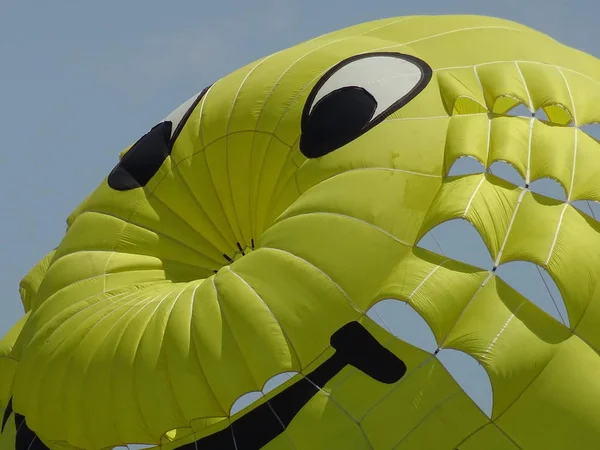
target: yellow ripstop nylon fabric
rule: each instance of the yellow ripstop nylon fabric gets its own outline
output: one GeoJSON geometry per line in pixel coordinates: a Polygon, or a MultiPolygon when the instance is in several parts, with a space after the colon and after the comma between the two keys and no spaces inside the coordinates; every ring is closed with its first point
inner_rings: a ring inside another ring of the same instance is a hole
{"type": "MultiPolygon", "coordinates": [[[[198,102],[175,140],[171,154],[144,187],[118,192],[103,181],[68,218],[68,232],[55,252],[26,278],[21,294],[28,313],[0,359],[0,407],[12,396],[14,408],[48,447],[97,449],[131,443],[157,444],[169,450],[219,431],[249,410],[228,417],[232,404],[244,393],[261,390],[269,379],[280,372],[308,373],[331,356],[330,335],[346,322],[357,320],[409,368],[399,383],[383,384],[347,366],[298,413],[284,432],[266,445],[266,449],[437,449],[592,448],[600,439],[599,398],[600,299],[597,293],[600,242],[599,225],[570,206],[511,185],[490,174],[448,177],[449,168],[461,156],[473,156],[489,168],[494,161],[508,160],[528,182],[553,177],[565,188],[568,200],[600,200],[598,169],[599,143],[573,127],[600,120],[600,62],[519,24],[503,20],[473,16],[391,18],[359,25],[321,36],[243,67],[213,84],[198,102]],[[431,81],[420,94],[363,135],[324,157],[307,159],[299,149],[301,113],[315,84],[332,66],[359,53],[400,52],[418,57],[434,69],[431,81]],[[569,315],[570,328],[558,323],[488,270],[468,266],[415,247],[433,227],[452,219],[465,219],[476,227],[496,264],[525,259],[546,268],[559,287],[569,315]],[[493,391],[493,416],[487,418],[435,356],[396,338],[368,318],[364,312],[384,298],[400,299],[414,308],[428,323],[440,348],[455,349],[472,356],[486,369],[493,391]],[[550,121],[503,116],[520,102],[534,111],[543,108],[550,121]]],[[[14,449],[15,432],[12,419],[0,439],[0,449],[14,449]]],[[[250,411],[303,376],[297,376],[251,407],[250,411]]]]}

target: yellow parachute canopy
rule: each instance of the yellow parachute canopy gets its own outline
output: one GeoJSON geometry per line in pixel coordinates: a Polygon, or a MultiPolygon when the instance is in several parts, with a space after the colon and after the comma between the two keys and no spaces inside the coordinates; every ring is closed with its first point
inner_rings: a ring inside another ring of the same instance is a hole
{"type": "Polygon", "coordinates": [[[600,224],[572,206],[579,200],[600,201],[600,143],[583,132],[580,126],[600,121],[600,61],[517,23],[472,15],[392,18],[361,24],[319,37],[262,59],[225,76],[178,108],[122,154],[118,165],[70,217],[63,242],[23,281],[22,298],[28,314],[0,346],[0,449],[102,449],[134,444],[174,449],[438,449],[443,450],[592,449],[600,443],[600,301],[598,290],[600,259],[600,224]],[[430,230],[450,220],[468,221],[484,241],[491,267],[475,267],[423,248],[420,243],[430,230]],[[525,260],[546,271],[559,289],[563,320],[557,319],[511,287],[498,273],[503,264],[525,260]],[[412,342],[372,312],[387,301],[407,326],[426,330],[428,342],[412,342]],[[532,193],[530,184],[550,177],[565,188],[565,202],[532,193]],[[497,161],[509,162],[526,182],[516,187],[488,171],[497,161]],[[462,157],[476,158],[484,168],[483,173],[452,175],[450,169],[462,157]],[[490,395],[479,396],[455,374],[465,369],[490,395]],[[519,104],[529,111],[525,118],[509,114],[519,104]]]}

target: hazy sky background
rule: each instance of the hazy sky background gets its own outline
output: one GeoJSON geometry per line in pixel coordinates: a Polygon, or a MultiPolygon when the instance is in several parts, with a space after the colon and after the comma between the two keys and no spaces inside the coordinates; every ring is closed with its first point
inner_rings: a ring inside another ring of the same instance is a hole
{"type": "MultiPolygon", "coordinates": [[[[434,0],[413,2],[391,1],[308,0],[200,1],[113,1],[79,2],[71,1],[33,2],[2,0],[0,18],[0,126],[2,130],[0,193],[0,336],[23,314],[18,294],[18,282],[38,260],[59,243],[65,230],[65,218],[87,194],[91,192],[113,167],[121,150],[132,143],[183,101],[228,72],[256,59],[310,38],[353,24],[387,17],[417,14],[448,14],[465,13],[497,16],[517,21],[551,35],[560,41],[600,57],[600,33],[598,29],[599,0],[536,0],[456,1],[434,0]]],[[[464,248],[464,242],[455,241],[456,249],[464,248]]]]}

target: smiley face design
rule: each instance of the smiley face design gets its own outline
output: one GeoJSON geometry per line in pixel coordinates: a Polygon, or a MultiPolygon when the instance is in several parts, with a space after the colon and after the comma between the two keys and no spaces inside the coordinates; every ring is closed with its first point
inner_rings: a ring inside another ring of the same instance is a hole
{"type": "Polygon", "coordinates": [[[0,350],[0,405],[3,411],[1,449],[100,449],[135,444],[172,449],[472,449],[591,448],[600,440],[600,380],[600,303],[597,276],[600,259],[600,224],[572,206],[578,200],[600,201],[600,143],[580,130],[583,125],[600,121],[600,62],[528,28],[505,20],[471,16],[393,18],[362,24],[322,36],[254,62],[222,78],[188,100],[121,154],[118,164],[70,216],[65,238],[23,279],[21,293],[27,314],[3,341],[0,350]],[[493,262],[489,268],[472,266],[426,249],[420,244],[432,229],[450,220],[463,220],[479,234],[493,262]],[[559,289],[566,320],[558,321],[504,281],[500,269],[512,261],[528,261],[547,271],[559,289]],[[487,170],[496,161],[507,161],[524,177],[525,186],[515,186],[489,173],[448,175],[460,157],[476,158],[487,170]],[[531,192],[530,184],[542,178],[553,178],[565,188],[567,200],[562,202],[531,192]],[[532,115],[518,118],[508,112],[523,104],[532,115]],[[427,342],[410,340],[411,329],[427,336],[427,342]],[[385,325],[392,315],[402,320],[400,329],[385,325]],[[377,308],[392,304],[394,312],[382,317],[377,308]],[[487,398],[474,394],[473,386],[485,386],[487,398]]]}

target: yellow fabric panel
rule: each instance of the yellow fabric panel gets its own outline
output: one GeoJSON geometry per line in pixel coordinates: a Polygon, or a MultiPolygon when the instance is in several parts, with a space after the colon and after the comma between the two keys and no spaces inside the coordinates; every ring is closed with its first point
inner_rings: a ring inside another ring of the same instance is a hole
{"type": "Polygon", "coordinates": [[[488,420],[481,412],[468,398],[436,358],[430,358],[415,368],[412,374],[407,374],[405,379],[372,410],[362,421],[362,425],[374,448],[391,448],[406,438],[415,448],[410,436],[413,431],[420,433],[419,426],[429,420],[431,411],[437,411],[438,419],[445,414],[444,408],[440,410],[438,405],[450,402],[455,413],[460,415],[462,419],[445,423],[443,427],[437,427],[438,438],[437,443],[441,442],[448,448],[460,441],[460,437],[483,425],[488,420]],[[398,405],[407,405],[399,409],[398,405]],[[386,430],[394,430],[393,434],[386,430]]]}
{"type": "Polygon", "coordinates": [[[459,389],[453,394],[448,396],[432,407],[431,411],[421,423],[417,424],[400,440],[395,448],[402,450],[419,450],[425,448],[449,448],[448,444],[460,442],[463,436],[471,432],[474,427],[483,425],[488,419],[473,405],[472,400],[464,394],[463,390],[459,389]]]}
{"type": "Polygon", "coordinates": [[[461,350],[474,357],[484,366],[490,378],[494,394],[493,419],[500,414],[523,392],[549,361],[554,352],[553,344],[560,342],[568,337],[569,331],[496,277],[492,278],[474,294],[450,333],[443,347],[461,350]],[[507,355],[507,349],[513,349],[509,358],[507,355]]]}
{"type": "Polygon", "coordinates": [[[510,62],[485,65],[477,68],[477,72],[482,85],[488,110],[497,113],[503,114],[512,108],[515,104],[519,102],[529,108],[531,107],[529,96],[521,70],[517,63],[510,62]]]}
{"type": "Polygon", "coordinates": [[[280,249],[301,258],[331,278],[347,295],[359,312],[364,311],[386,275],[401,256],[410,251],[410,247],[402,243],[391,235],[378,229],[371,224],[346,216],[316,212],[292,217],[277,223],[264,233],[261,243],[261,247],[280,249]],[[345,263],[351,255],[358,258],[351,266],[345,263]],[[292,241],[284,238],[290,233],[294,233],[299,239],[292,241]],[[348,247],[349,240],[353,243],[348,247]]]}
{"type": "Polygon", "coordinates": [[[425,320],[430,327],[438,344],[442,344],[454,326],[464,308],[487,276],[487,271],[471,267],[419,248],[415,248],[394,267],[375,298],[374,302],[390,298],[404,301],[411,305],[425,320]],[[444,298],[444,302],[439,302],[438,298],[444,298]]]}
{"type": "MultiPolygon", "coordinates": [[[[68,236],[71,228],[76,222],[86,211],[90,211],[102,214],[111,215],[120,218],[127,219],[140,203],[144,201],[146,196],[144,190],[140,189],[136,189],[127,191],[116,191],[110,188],[107,183],[101,183],[85,200],[74,212],[71,216],[71,224],[65,236],[68,236]]],[[[169,171],[164,171],[163,176],[169,171]]]]}
{"type": "Polygon", "coordinates": [[[443,154],[447,127],[449,122],[448,118],[432,120],[400,120],[388,119],[362,136],[344,147],[344,152],[333,152],[329,158],[308,160],[299,168],[296,176],[299,189],[303,192],[328,178],[340,173],[355,169],[379,167],[384,168],[391,168],[431,176],[441,177],[443,169],[443,154]],[[415,154],[410,147],[399,144],[410,135],[411,145],[422,145],[427,147],[428,151],[415,154]]]}
{"type": "MultiPolygon", "coordinates": [[[[196,238],[193,243],[194,247],[206,255],[221,263],[223,253],[233,255],[237,250],[231,234],[226,231],[225,221],[217,221],[218,214],[211,210],[205,205],[208,203],[204,197],[196,195],[189,184],[188,177],[184,177],[182,172],[187,174],[187,170],[182,170],[181,165],[187,165],[187,160],[178,164],[177,169],[167,175],[153,193],[153,199],[157,205],[168,205],[171,215],[176,217],[178,221],[187,224],[196,238]]],[[[195,179],[204,176],[202,169],[203,165],[198,165],[202,167],[194,167],[195,179]]],[[[160,209],[154,209],[158,215],[162,215],[160,209]]],[[[181,233],[177,232],[177,238],[181,237],[181,233]]],[[[202,156],[198,159],[203,160],[202,156]]]]}
{"type": "Polygon", "coordinates": [[[4,450],[15,449],[16,433],[16,429],[14,419],[13,421],[11,416],[11,420],[8,421],[6,426],[4,430],[0,435],[0,449],[4,450]]]}
{"type": "MultiPolygon", "coordinates": [[[[229,325],[224,325],[230,343],[224,347],[221,341],[207,338],[216,335],[214,327],[218,326],[220,313],[216,297],[214,299],[215,309],[212,315],[207,303],[209,293],[214,292],[208,282],[199,287],[191,285],[185,289],[164,288],[166,295],[157,290],[152,298],[146,299],[143,292],[111,298],[120,301],[111,303],[100,302],[84,309],[89,319],[83,321],[77,333],[69,332],[69,323],[65,320],[63,328],[67,342],[60,342],[61,353],[70,358],[73,351],[67,347],[72,344],[80,349],[85,348],[85,342],[80,345],[81,333],[86,333],[89,324],[96,323],[84,338],[90,342],[100,342],[95,335],[107,335],[103,340],[103,347],[94,353],[95,361],[83,362],[96,369],[80,375],[88,377],[81,382],[96,385],[96,390],[89,390],[84,383],[80,397],[92,396],[89,404],[95,404],[98,411],[106,411],[108,421],[118,412],[120,432],[131,442],[148,440],[149,436],[142,434],[132,435],[132,431],[139,429],[141,434],[145,425],[131,423],[128,418],[135,417],[136,401],[146,410],[164,414],[164,407],[145,405],[146,401],[164,404],[174,404],[155,395],[148,396],[127,391],[127,385],[149,392],[163,392],[159,387],[146,385],[148,381],[153,380],[160,385],[171,384],[176,399],[175,403],[188,420],[195,417],[225,414],[211,394],[212,385],[219,385],[211,370],[218,369],[237,374],[235,379],[245,385],[238,390],[228,382],[225,393],[218,398],[229,408],[235,398],[226,399],[228,395],[238,392],[238,396],[256,386],[250,374],[243,376],[247,366],[240,357],[236,342],[229,325]],[[125,366],[112,367],[107,358],[112,358],[116,352],[132,352],[138,362],[134,378],[129,381],[126,376],[125,366]],[[202,305],[198,309],[200,316],[196,316],[196,306],[193,313],[200,328],[196,330],[190,330],[190,305],[195,294],[203,297],[202,305]],[[133,338],[134,347],[128,349],[123,348],[124,343],[132,341],[127,337],[136,331],[138,322],[142,324],[143,335],[133,338]],[[110,388],[115,392],[113,396],[98,389],[105,383],[99,380],[110,380],[110,388]],[[155,371],[157,367],[165,379],[156,379],[145,374],[145,370],[155,371]],[[163,350],[157,354],[148,351],[156,346],[155,339],[161,339],[163,350]],[[194,393],[186,393],[186,386],[195,385],[194,393]],[[218,358],[219,364],[211,363],[210,358],[218,358]],[[104,317],[100,324],[96,324],[99,317],[104,317]],[[168,323],[160,323],[167,318],[168,323]],[[203,371],[208,378],[208,386],[203,371]]],[[[60,382],[61,361],[56,352],[49,349],[54,355],[49,367],[44,370],[46,382],[52,384],[50,373],[56,373],[56,383],[60,382]]],[[[43,394],[60,397],[61,392],[51,386],[39,389],[43,394]]],[[[98,415],[91,431],[104,428],[98,426],[102,416],[98,415]]],[[[81,313],[72,317],[71,322],[84,320],[81,313]]],[[[74,360],[87,359],[86,355],[75,353],[74,360]]],[[[143,422],[152,423],[153,417],[145,417],[143,422]]],[[[34,380],[30,380],[29,389],[38,384],[34,380]]],[[[77,383],[74,379],[69,390],[74,390],[77,383]]],[[[164,426],[155,426],[150,429],[162,430],[164,426]]],[[[73,423],[77,423],[78,416],[73,416],[73,423]]],[[[62,340],[55,332],[56,340],[62,340]]],[[[61,403],[51,403],[57,406],[61,403]]]]}
{"type": "Polygon", "coordinates": [[[419,234],[419,239],[436,226],[451,219],[463,218],[470,222],[480,234],[494,261],[498,257],[511,223],[514,212],[518,206],[524,191],[492,175],[478,174],[461,177],[450,177],[441,187],[429,210],[419,234]]]}
{"type": "Polygon", "coordinates": [[[598,281],[595,275],[600,264],[600,227],[597,222],[590,226],[590,221],[574,208],[565,204],[561,224],[556,230],[555,245],[552,252],[548,256],[547,268],[557,285],[565,302],[571,325],[578,323],[589,302],[598,286],[598,281]]]}
{"type": "MultiPolygon", "coordinates": [[[[433,40],[445,40],[445,36],[479,30],[485,30],[490,27],[509,28],[518,32],[524,31],[530,33],[536,33],[531,30],[519,24],[502,19],[464,15],[432,16],[413,16],[399,17],[385,26],[376,28],[366,35],[390,41],[390,45],[397,42],[401,45],[422,41],[433,40]]],[[[438,49],[434,54],[444,53],[438,49]]],[[[467,42],[469,38],[462,37],[467,42]]]]}
{"type": "Polygon", "coordinates": [[[564,78],[565,83],[568,85],[569,92],[573,99],[574,104],[573,115],[576,119],[576,123],[578,126],[591,123],[596,123],[600,122],[600,111],[598,111],[598,104],[600,101],[600,80],[592,78],[580,73],[569,70],[561,70],[561,74],[564,78]]]}
{"type": "MultiPolygon", "coordinates": [[[[30,313],[27,313],[19,319],[0,341],[0,413],[0,419],[9,402],[11,397],[12,386],[14,381],[14,375],[16,371],[18,362],[11,353],[16,340],[26,321],[28,320],[30,313]]],[[[0,443],[2,438],[0,434],[0,443]]]]}
{"type": "Polygon", "coordinates": [[[382,343],[395,354],[401,355],[407,366],[407,373],[398,384],[388,386],[378,383],[361,373],[349,369],[347,376],[337,384],[332,384],[330,395],[351,417],[360,423],[373,448],[392,448],[395,444],[400,448],[417,448],[421,445],[430,448],[445,446],[449,448],[460,441],[462,436],[471,432],[488,420],[460,388],[436,358],[425,352],[388,335],[385,331],[366,318],[362,322],[373,334],[382,343]],[[384,430],[394,428],[393,436],[387,435],[384,430]],[[435,427],[437,436],[431,436],[431,427],[435,427]],[[400,409],[398,405],[407,405],[400,409]]]}
{"type": "Polygon", "coordinates": [[[474,115],[463,115],[453,116],[450,121],[446,138],[445,157],[445,166],[444,175],[447,175],[453,165],[460,157],[469,156],[474,158],[481,162],[484,167],[488,167],[489,146],[491,134],[491,121],[486,114],[478,114],[474,115]]]}
{"type": "Polygon", "coordinates": [[[295,216],[320,212],[334,214],[347,215],[385,230],[404,243],[414,244],[424,216],[423,203],[430,203],[441,183],[441,178],[398,170],[382,168],[365,168],[343,172],[320,183],[310,189],[279,217],[281,221],[295,216]],[[390,192],[396,192],[397,196],[386,196],[390,192]],[[373,197],[382,200],[373,204],[373,197]]]}
{"type": "MultiPolygon", "coordinates": [[[[229,139],[219,139],[212,142],[206,146],[203,152],[208,168],[210,178],[214,186],[215,197],[212,201],[218,202],[224,211],[227,222],[231,228],[236,242],[245,243],[237,217],[236,210],[233,201],[230,178],[236,177],[234,173],[230,175],[228,162],[230,155],[227,146],[229,139]]],[[[213,94],[212,88],[208,95],[213,94]]],[[[244,159],[240,162],[244,165],[244,159]]],[[[211,101],[209,96],[207,102],[211,101]]],[[[212,109],[207,107],[207,111],[212,109]]]]}
{"type": "Polygon", "coordinates": [[[294,163],[290,160],[290,155],[293,150],[286,147],[279,141],[275,139],[271,139],[265,155],[258,169],[253,172],[259,177],[255,194],[251,203],[254,213],[249,216],[254,216],[253,238],[256,242],[260,236],[284,209],[292,203],[300,194],[295,188],[293,192],[293,196],[286,198],[284,205],[273,203],[282,188],[278,183],[282,180],[295,176],[297,168],[294,163]]]}
{"type": "MultiPolygon", "coordinates": [[[[145,423],[145,419],[152,423],[152,417],[139,417],[135,412],[140,407],[136,393],[136,376],[143,375],[145,367],[151,371],[154,367],[144,354],[142,336],[148,336],[147,327],[163,317],[154,315],[159,305],[168,305],[167,289],[150,296],[138,293],[100,299],[69,317],[52,334],[53,339],[43,342],[32,342],[22,360],[22,384],[15,385],[15,399],[24,397],[25,392],[29,393],[32,403],[42,400],[37,411],[33,410],[27,416],[32,428],[47,435],[51,439],[60,440],[60,436],[69,435],[69,442],[81,447],[89,447],[92,442],[122,442],[118,428],[126,429],[125,437],[133,435],[135,443],[147,441],[150,432],[145,423]],[[30,358],[31,351],[39,346],[48,357],[43,360],[30,358]],[[37,368],[44,367],[44,372],[33,372],[26,378],[27,371],[32,365],[37,368]],[[117,350],[123,359],[121,363],[113,359],[117,350]],[[38,415],[49,416],[54,420],[40,420],[38,415]],[[145,364],[138,364],[137,354],[142,357],[145,364]],[[89,421],[91,411],[95,411],[93,423],[89,421]],[[112,421],[115,415],[120,419],[116,424],[112,421]],[[69,417],[67,423],[61,417],[69,417]]],[[[166,392],[161,389],[152,397],[161,403],[166,392]]],[[[158,380],[146,377],[146,381],[158,380]]],[[[15,408],[23,407],[15,402],[15,408]]],[[[166,412],[163,405],[160,410],[166,412]]]]}
{"type": "Polygon", "coordinates": [[[50,252],[35,265],[21,281],[19,286],[19,290],[23,307],[26,312],[30,311],[36,303],[35,298],[46,273],[55,255],[56,249],[50,252]]]}
{"type": "Polygon", "coordinates": [[[447,34],[436,33],[431,37],[410,44],[415,53],[423,56],[427,55],[427,59],[434,69],[441,69],[453,67],[470,67],[475,65],[479,66],[500,61],[526,60],[533,59],[537,60],[546,55],[532,55],[534,47],[537,51],[543,51],[544,47],[548,48],[552,41],[545,36],[522,29],[520,30],[511,23],[497,20],[487,21],[483,20],[475,26],[465,27],[456,26],[447,34]],[[439,47],[442,40],[444,49],[460,49],[460,51],[444,51],[439,47]],[[525,46],[521,45],[523,39],[529,40],[531,45],[525,46]],[[470,41],[476,41],[477,45],[464,45],[470,41]]]}
{"type": "Polygon", "coordinates": [[[525,61],[518,64],[519,69],[526,82],[527,91],[528,95],[531,100],[534,111],[544,109],[549,119],[554,123],[566,125],[571,121],[571,113],[573,106],[569,90],[559,69],[555,66],[525,61]]]}
{"type": "MultiPolygon", "coordinates": [[[[334,398],[323,393],[318,393],[306,407],[302,409],[281,438],[280,442],[285,445],[287,440],[293,444],[293,448],[305,450],[325,450],[335,448],[350,448],[358,450],[365,450],[372,448],[361,430],[356,424],[338,404],[334,398]]],[[[278,449],[279,445],[265,448],[278,449]]]]}
{"type": "MultiPolygon", "coordinates": [[[[76,283],[83,286],[97,281],[104,290],[110,290],[131,285],[131,276],[127,272],[148,272],[148,274],[142,273],[140,278],[136,278],[136,283],[169,279],[189,278],[198,272],[202,273],[203,268],[196,265],[147,255],[104,251],[85,251],[70,254],[59,259],[53,264],[48,272],[51,276],[46,278],[39,291],[39,297],[43,300],[55,294],[60,290],[69,289],[76,283]],[[159,271],[163,273],[154,273],[150,271],[159,271]]],[[[165,245],[170,253],[174,255],[177,253],[165,245]]],[[[148,238],[155,238],[151,234],[148,238]]]]}
{"type": "Polygon", "coordinates": [[[598,288],[596,288],[592,294],[591,299],[582,315],[580,321],[572,326],[574,328],[574,332],[585,342],[593,348],[596,352],[600,352],[600,335],[598,332],[598,328],[600,325],[600,297],[598,294],[598,288]]]}
{"type": "Polygon", "coordinates": [[[516,450],[520,448],[500,429],[493,423],[482,428],[459,445],[459,450],[479,450],[483,449],[490,450],[516,450]]]}
{"type": "Polygon", "coordinates": [[[550,178],[559,182],[563,187],[568,195],[571,184],[573,167],[573,154],[575,147],[575,134],[573,128],[562,127],[537,121],[534,123],[531,141],[530,163],[529,165],[531,181],[543,178],[550,178]]]}
{"type": "MultiPolygon", "coordinates": [[[[357,318],[360,314],[352,305],[351,299],[317,267],[293,254],[276,249],[262,248],[231,264],[231,271],[250,286],[258,297],[272,313],[291,344],[289,350],[293,352],[290,356],[294,357],[286,366],[270,373],[267,379],[279,372],[304,370],[320,354],[328,347],[332,329],[337,329],[346,323],[357,318]],[[308,322],[313,323],[310,339],[306,339],[302,325],[308,322]],[[265,282],[265,275],[276,271],[282,274],[279,278],[265,282]],[[308,302],[307,299],[316,299],[329,298],[328,302],[308,302]],[[278,293],[287,287],[289,292],[283,299],[278,293]],[[311,278],[311,283],[305,283],[306,278],[311,278]]],[[[257,387],[261,389],[266,378],[257,387]]]]}
{"type": "Polygon", "coordinates": [[[440,71],[437,76],[440,87],[440,93],[442,97],[446,111],[448,115],[461,115],[483,113],[488,113],[479,78],[475,70],[470,68],[460,68],[444,71],[440,71]]]}
{"type": "Polygon", "coordinates": [[[64,442],[50,442],[48,443],[42,439],[40,440],[45,443],[52,450],[78,450],[77,448],[70,445],[64,442]]]}
{"type": "MultiPolygon", "coordinates": [[[[252,369],[248,366],[234,331],[228,321],[220,302],[218,292],[212,284],[210,279],[201,284],[195,294],[198,301],[194,301],[190,319],[191,335],[195,356],[206,378],[208,387],[220,405],[221,414],[215,409],[206,409],[197,418],[216,416],[227,416],[232,405],[237,398],[244,393],[257,389],[257,383],[252,374],[252,369]],[[224,374],[230,374],[225,384],[223,380],[224,374]]],[[[194,366],[189,366],[191,371],[194,366]]]]}
{"type": "MultiPolygon", "coordinates": [[[[177,163],[176,169],[177,177],[181,179],[177,184],[187,186],[195,199],[200,206],[195,208],[201,209],[207,216],[214,233],[221,233],[230,252],[236,252],[235,242],[237,242],[232,226],[227,216],[219,199],[213,179],[212,168],[209,164],[209,160],[207,155],[206,150],[202,149],[193,155],[177,163]]],[[[165,187],[161,186],[157,187],[159,192],[170,189],[168,179],[165,187]]],[[[194,139],[201,140],[200,135],[196,135],[194,139]]],[[[210,235],[201,235],[210,240],[210,235]]]]}
{"type": "Polygon", "coordinates": [[[261,390],[264,384],[273,374],[298,369],[298,359],[292,344],[273,312],[247,281],[235,272],[235,265],[228,269],[222,269],[214,279],[214,285],[223,317],[240,349],[244,360],[254,381],[254,390],[261,390]]]}
{"type": "Polygon", "coordinates": [[[122,240],[127,245],[129,235],[131,240],[136,239],[139,227],[147,233],[151,233],[158,241],[157,246],[171,247],[174,251],[190,254],[194,253],[195,264],[211,270],[222,262],[222,256],[214,246],[200,236],[168,206],[151,196],[148,202],[144,202],[126,219],[127,223],[122,232],[122,240]]]}
{"type": "Polygon", "coordinates": [[[575,176],[573,180],[573,186],[570,195],[571,200],[589,200],[600,201],[600,188],[596,181],[600,175],[600,169],[596,163],[595,160],[600,150],[600,141],[597,140],[578,130],[577,135],[577,152],[575,166],[575,176]]]}
{"type": "Polygon", "coordinates": [[[530,119],[525,118],[507,117],[498,117],[491,120],[490,143],[490,150],[488,158],[489,167],[494,161],[507,161],[514,167],[525,180],[526,178],[528,159],[529,135],[530,119]]]}
{"type": "Polygon", "coordinates": [[[600,437],[600,419],[597,414],[592,413],[600,400],[597,374],[600,369],[600,361],[597,354],[576,336],[572,336],[558,347],[555,355],[540,374],[506,412],[496,422],[522,448],[595,448],[600,437]],[[528,419],[534,415],[540,419],[534,422],[528,419]]]}
{"type": "Polygon", "coordinates": [[[527,191],[524,195],[514,218],[511,230],[507,237],[500,263],[506,263],[512,261],[529,261],[545,268],[548,255],[551,251],[564,208],[564,204],[562,202],[527,191]]]}
{"type": "Polygon", "coordinates": [[[253,235],[260,236],[264,231],[265,225],[274,223],[278,216],[297,200],[301,194],[298,185],[296,175],[297,175],[296,166],[292,155],[294,151],[299,153],[299,149],[291,150],[285,163],[285,167],[278,176],[275,186],[272,193],[270,193],[266,211],[266,215],[263,222],[263,230],[259,232],[255,226],[253,235]]]}

